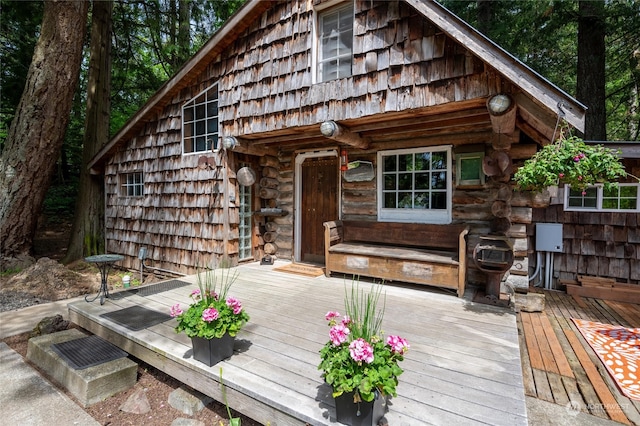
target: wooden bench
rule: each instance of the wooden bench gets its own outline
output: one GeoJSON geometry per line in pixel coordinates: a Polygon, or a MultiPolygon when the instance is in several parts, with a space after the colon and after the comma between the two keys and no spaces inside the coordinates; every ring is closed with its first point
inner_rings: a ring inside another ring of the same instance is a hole
{"type": "Polygon", "coordinates": [[[463,296],[465,290],[466,274],[466,237],[468,230],[467,225],[442,225],[363,221],[337,221],[324,222],[324,232],[326,277],[333,272],[378,278],[390,281],[400,281],[442,287],[456,290],[459,297],[463,296]]]}

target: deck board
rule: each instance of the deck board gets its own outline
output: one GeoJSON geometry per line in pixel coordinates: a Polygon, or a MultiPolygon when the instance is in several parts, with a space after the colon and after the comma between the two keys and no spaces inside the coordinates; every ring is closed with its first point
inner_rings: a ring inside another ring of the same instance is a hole
{"type": "MultiPolygon", "coordinates": [[[[77,324],[108,339],[136,357],[215,399],[220,400],[219,376],[221,367],[230,407],[260,422],[282,425],[306,424],[315,425],[335,424],[335,412],[329,388],[322,380],[318,369],[319,351],[328,339],[328,327],[323,317],[329,309],[344,312],[343,294],[350,281],[342,278],[308,277],[273,270],[273,266],[254,263],[237,267],[238,278],[230,293],[241,301],[252,319],[237,336],[234,356],[210,368],[192,359],[190,341],[184,334],[175,334],[175,320],[134,332],[99,316],[104,313],[139,304],[148,308],[166,312],[175,302],[188,306],[190,290],[196,287],[196,277],[187,277],[194,285],[145,296],[133,295],[119,299],[109,299],[105,304],[78,302],[70,304],[70,317],[77,324]]],[[[527,419],[515,314],[505,309],[476,304],[467,299],[417,286],[385,285],[386,305],[383,328],[386,334],[398,334],[410,340],[411,348],[401,366],[406,371],[399,377],[398,396],[391,399],[386,417],[390,424],[471,424],[526,425],[527,419]]],[[[360,282],[361,288],[370,289],[370,282],[360,282]]]]}

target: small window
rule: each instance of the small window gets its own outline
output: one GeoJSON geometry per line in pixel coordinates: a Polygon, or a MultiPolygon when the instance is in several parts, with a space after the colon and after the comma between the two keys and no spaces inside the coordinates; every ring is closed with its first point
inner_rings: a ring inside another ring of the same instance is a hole
{"type": "Polygon", "coordinates": [[[144,191],[143,172],[133,172],[131,173],[126,173],[120,176],[120,196],[127,197],[140,197],[144,195],[144,191]]]}
{"type": "Polygon", "coordinates": [[[457,184],[460,186],[483,185],[485,182],[485,176],[482,169],[482,165],[484,157],[484,153],[480,152],[473,153],[464,153],[456,154],[456,176],[457,184]]]}
{"type": "Polygon", "coordinates": [[[451,147],[436,147],[409,150],[382,151],[378,153],[378,218],[382,221],[395,221],[433,223],[451,223],[451,147]]]}
{"type": "Polygon", "coordinates": [[[185,104],[182,108],[182,120],[183,154],[200,153],[218,149],[218,86],[217,83],[185,104]]]}
{"type": "Polygon", "coordinates": [[[347,77],[352,75],[353,20],[353,3],[328,10],[319,13],[318,24],[318,45],[317,80],[323,82],[339,78],[347,77]]]}
{"type": "Polygon", "coordinates": [[[599,185],[588,187],[585,191],[573,190],[568,186],[565,192],[565,210],[570,211],[605,211],[628,212],[636,212],[640,211],[640,184],[630,184],[620,183],[607,189],[603,185],[599,185]]]}

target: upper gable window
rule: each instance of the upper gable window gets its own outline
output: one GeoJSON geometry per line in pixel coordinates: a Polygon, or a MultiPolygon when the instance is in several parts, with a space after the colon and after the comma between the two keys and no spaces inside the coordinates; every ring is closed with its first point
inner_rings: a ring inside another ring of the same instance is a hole
{"type": "Polygon", "coordinates": [[[218,149],[218,84],[216,83],[208,89],[204,91],[191,100],[184,104],[182,108],[183,130],[182,134],[183,138],[183,154],[199,153],[218,149]]]}
{"type": "Polygon", "coordinates": [[[353,4],[350,2],[349,4],[319,12],[318,21],[318,47],[317,80],[323,82],[339,78],[347,77],[352,75],[353,19],[353,4]]]}

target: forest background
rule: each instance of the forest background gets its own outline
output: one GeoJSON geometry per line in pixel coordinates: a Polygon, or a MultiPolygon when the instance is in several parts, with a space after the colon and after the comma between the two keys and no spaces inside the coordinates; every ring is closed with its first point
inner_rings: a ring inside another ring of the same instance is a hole
{"type": "MultiPolygon", "coordinates": [[[[245,2],[241,0],[125,0],[82,2],[0,0],[0,200],[0,259],[30,257],[38,218],[74,222],[65,262],[101,252],[102,205],[101,182],[88,174],[85,164],[124,124],[211,36],[245,2]],[[65,38],[56,39],[49,31],[51,23],[62,23],[65,17],[71,22],[80,22],[79,28],[63,27],[65,38]],[[63,96],[42,96],[44,89],[53,92],[54,86],[68,95],[68,108],[63,96]],[[24,156],[29,158],[29,167],[13,169],[11,165],[24,156]],[[49,80],[45,89],[37,85],[47,67],[49,80]],[[44,125],[53,119],[59,125],[48,128],[44,125]],[[46,58],[64,58],[52,64],[46,58]],[[33,128],[42,130],[33,137],[33,128]],[[47,109],[53,116],[42,116],[47,109]],[[78,76],[68,70],[75,67],[78,76]]],[[[553,83],[589,107],[584,139],[640,141],[640,2],[634,0],[590,1],[569,0],[561,1],[446,0],[442,3],[493,41],[553,83]]],[[[15,268],[16,263],[0,262],[0,271],[15,268]]]]}

